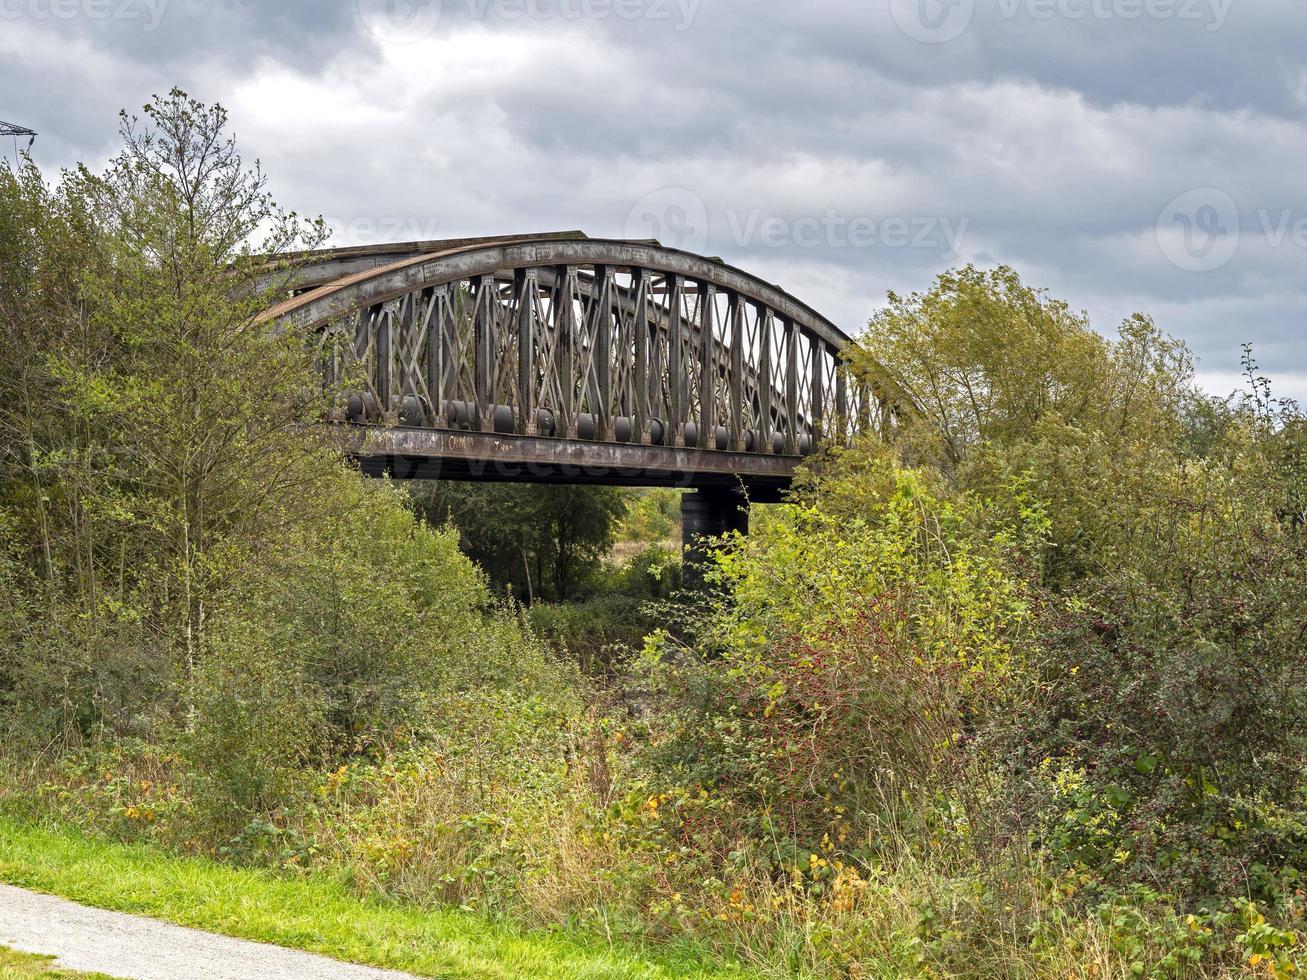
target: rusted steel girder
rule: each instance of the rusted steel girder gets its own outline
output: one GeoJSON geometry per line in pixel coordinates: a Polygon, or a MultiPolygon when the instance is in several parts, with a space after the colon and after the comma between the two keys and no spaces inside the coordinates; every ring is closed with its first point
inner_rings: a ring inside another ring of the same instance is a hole
{"type": "Polygon", "coordinates": [[[419,254],[379,268],[370,268],[344,277],[275,306],[262,315],[261,320],[288,321],[299,327],[314,327],[368,303],[383,303],[432,285],[520,268],[559,266],[601,266],[651,269],[747,296],[758,301],[838,351],[851,340],[838,327],[790,294],[756,277],[712,259],[648,243],[613,240],[541,239],[465,246],[431,254],[419,254]]]}
{"type": "Polygon", "coordinates": [[[841,355],[850,338],[818,313],[780,288],[716,260],[640,241],[591,240],[575,231],[534,236],[414,243],[335,250],[270,260],[266,280],[293,294],[263,314],[260,320],[316,341],[323,384],[332,402],[330,435],[368,474],[403,478],[682,487],[696,491],[685,498],[687,562],[703,559],[695,536],[747,529],[749,502],[778,502],[804,456],[825,444],[846,442],[860,431],[891,421],[892,409],[850,375],[841,355]]]}
{"type": "Polygon", "coordinates": [[[331,429],[332,442],[346,455],[359,460],[367,475],[409,479],[580,485],[655,486],[746,494],[756,503],[778,503],[791,482],[799,460],[794,457],[642,445],[479,432],[351,426],[336,426],[331,429]]]}

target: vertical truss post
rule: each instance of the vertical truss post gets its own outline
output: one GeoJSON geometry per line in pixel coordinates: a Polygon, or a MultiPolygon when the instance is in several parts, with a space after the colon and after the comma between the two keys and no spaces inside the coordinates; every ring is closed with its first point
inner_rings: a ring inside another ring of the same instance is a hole
{"type": "Polygon", "coordinates": [[[729,394],[731,419],[730,432],[730,448],[734,451],[743,452],[745,448],[744,423],[744,325],[745,303],[737,292],[730,292],[729,297],[729,314],[731,337],[731,347],[729,363],[729,394]]]}
{"type": "Polygon", "coordinates": [[[536,435],[538,430],[536,412],[536,375],[534,357],[537,346],[537,329],[536,304],[538,285],[538,271],[533,268],[519,271],[516,275],[518,364],[517,369],[517,399],[519,414],[518,431],[527,435],[536,435]]]}
{"type": "Polygon", "coordinates": [[[755,447],[758,452],[769,454],[773,452],[772,393],[773,374],[772,363],[772,340],[773,322],[772,311],[766,305],[759,308],[759,364],[758,368],[759,418],[758,422],[759,438],[759,445],[755,447]]]}
{"type": "Polygon", "coordinates": [[[633,415],[632,442],[642,445],[649,441],[650,396],[649,391],[650,361],[650,334],[648,318],[648,294],[650,286],[648,274],[642,267],[632,270],[632,285],[635,295],[633,319],[634,342],[633,415]]]}
{"type": "Polygon", "coordinates": [[[875,396],[874,391],[865,383],[858,381],[857,386],[858,397],[857,414],[857,434],[863,435],[872,431],[872,416],[873,400],[875,396]]]}
{"type": "Polygon", "coordinates": [[[496,331],[496,304],[494,275],[488,274],[479,277],[475,293],[473,315],[475,414],[474,426],[484,432],[494,432],[494,423],[492,404],[492,375],[495,369],[496,331]]]}
{"type": "Polygon", "coordinates": [[[435,308],[433,287],[427,287],[412,296],[413,309],[410,344],[405,367],[407,383],[411,388],[411,394],[418,396],[423,425],[430,426],[434,419],[434,401],[427,368],[431,347],[435,340],[432,330],[433,315],[435,308]]]}
{"type": "Polygon", "coordinates": [[[824,344],[815,336],[812,340],[812,359],[811,363],[812,383],[811,397],[812,403],[811,413],[812,423],[812,443],[814,451],[824,435],[825,413],[825,382],[824,362],[826,353],[824,344]]]}
{"type": "Polygon", "coordinates": [[[441,286],[430,289],[426,317],[428,325],[427,342],[426,372],[428,392],[431,400],[431,410],[430,424],[439,428],[444,412],[444,405],[446,366],[449,359],[446,330],[446,319],[449,291],[449,286],[441,286]]]}
{"type": "Polygon", "coordinates": [[[716,288],[712,283],[699,282],[701,331],[700,342],[700,377],[699,394],[700,398],[699,443],[701,448],[714,449],[716,444],[716,425],[715,408],[717,386],[716,375],[715,311],[716,288]]]}
{"type": "Polygon", "coordinates": [[[683,282],[680,276],[670,273],[667,276],[668,340],[669,350],[668,367],[669,389],[669,439],[665,440],[670,445],[679,447],[684,445],[684,435],[688,412],[686,393],[687,381],[685,374],[685,355],[683,349],[681,325],[682,292],[683,282]]]}
{"type": "Polygon", "coordinates": [[[462,400],[471,400],[471,392],[464,390],[470,362],[471,323],[473,310],[473,283],[466,286],[459,284],[452,286],[448,297],[447,316],[442,342],[444,346],[444,398],[449,401],[462,400]]]}
{"type": "Polygon", "coordinates": [[[393,311],[382,310],[377,321],[376,356],[377,395],[379,403],[379,409],[383,416],[391,410],[393,397],[392,372],[392,351],[395,315],[393,311]]]}
{"type": "Polygon", "coordinates": [[[843,445],[847,445],[850,440],[848,389],[848,371],[838,352],[834,352],[836,363],[836,439],[843,445]]]}
{"type": "Polygon", "coordinates": [[[556,430],[559,436],[575,439],[577,435],[575,359],[575,312],[574,299],[577,293],[577,275],[574,267],[567,266],[558,268],[557,275],[559,294],[555,307],[556,336],[555,341],[555,368],[559,384],[561,401],[556,422],[556,430]]]}
{"type": "Polygon", "coordinates": [[[356,361],[363,361],[371,344],[371,336],[370,332],[372,320],[375,310],[372,306],[360,310],[356,324],[354,340],[354,356],[356,361]]]}
{"type": "Polygon", "coordinates": [[[393,346],[398,355],[398,365],[399,371],[397,396],[402,399],[418,393],[418,381],[412,370],[420,342],[418,334],[417,307],[422,293],[410,293],[401,299],[398,314],[393,346]]]}
{"type": "MultiPolygon", "coordinates": [[[[663,344],[658,307],[654,291],[654,279],[651,273],[646,272],[647,291],[649,304],[646,314],[645,332],[648,337],[649,358],[648,363],[647,394],[650,417],[650,441],[652,437],[652,421],[656,416],[666,425],[670,409],[670,402],[663,399],[663,384],[667,374],[667,346],[663,344]]],[[[670,431],[664,430],[664,444],[670,444],[670,431]]]]}
{"type": "Polygon", "coordinates": [[[793,320],[787,319],[784,322],[787,356],[785,375],[786,418],[787,422],[786,451],[787,455],[797,455],[800,447],[800,437],[798,431],[798,346],[800,338],[800,332],[793,320]]]}
{"type": "Polygon", "coordinates": [[[360,310],[356,326],[353,344],[354,363],[356,368],[362,375],[361,379],[364,390],[360,392],[363,405],[363,421],[367,421],[372,412],[370,405],[377,381],[375,364],[376,358],[374,324],[382,315],[383,306],[371,306],[360,310]]]}
{"type": "Polygon", "coordinates": [[[593,307],[594,323],[594,347],[592,359],[597,389],[598,405],[594,410],[596,415],[596,437],[606,441],[614,441],[613,396],[612,380],[614,355],[611,289],[611,271],[607,266],[595,265],[595,274],[593,307]]]}

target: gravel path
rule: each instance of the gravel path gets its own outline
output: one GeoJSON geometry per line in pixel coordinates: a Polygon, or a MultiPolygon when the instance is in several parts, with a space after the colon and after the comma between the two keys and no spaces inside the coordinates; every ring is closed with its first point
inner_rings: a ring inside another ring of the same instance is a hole
{"type": "Polygon", "coordinates": [[[312,954],[203,932],[133,915],[90,908],[57,898],[0,884],[0,944],[20,951],[57,956],[57,965],[67,969],[105,973],[124,980],[370,980],[414,980],[407,974],[348,964],[312,954]]]}

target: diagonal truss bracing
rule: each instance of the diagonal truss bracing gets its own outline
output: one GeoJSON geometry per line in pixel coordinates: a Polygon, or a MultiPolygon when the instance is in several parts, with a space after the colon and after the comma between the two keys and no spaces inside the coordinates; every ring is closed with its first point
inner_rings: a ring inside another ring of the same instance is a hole
{"type": "Polygon", "coordinates": [[[410,257],[318,286],[271,309],[265,319],[307,331],[318,343],[322,382],[336,401],[336,421],[788,456],[806,455],[822,443],[841,443],[891,417],[880,399],[850,373],[841,354],[849,338],[810,309],[778,289],[719,262],[650,244],[583,240],[477,243],[410,257]]]}

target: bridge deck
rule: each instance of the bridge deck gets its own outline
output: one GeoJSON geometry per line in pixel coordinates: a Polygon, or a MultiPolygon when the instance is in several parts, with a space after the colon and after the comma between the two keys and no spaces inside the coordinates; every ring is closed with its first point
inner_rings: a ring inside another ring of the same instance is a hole
{"type": "Polygon", "coordinates": [[[335,425],[327,427],[333,441],[370,476],[390,475],[399,479],[427,479],[582,485],[659,486],[692,489],[743,489],[756,502],[778,502],[790,484],[802,457],[536,437],[511,434],[408,428],[335,425]]]}

